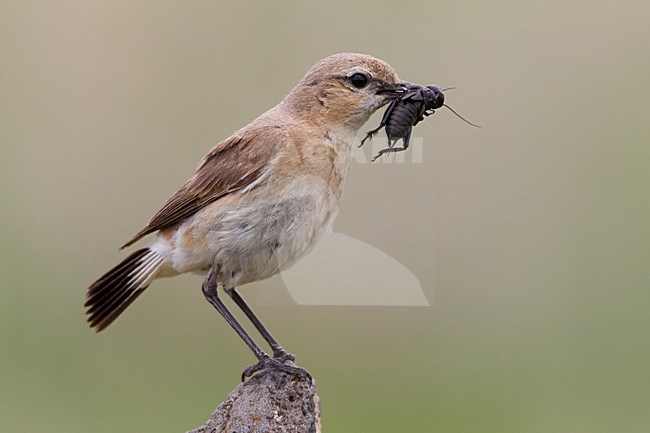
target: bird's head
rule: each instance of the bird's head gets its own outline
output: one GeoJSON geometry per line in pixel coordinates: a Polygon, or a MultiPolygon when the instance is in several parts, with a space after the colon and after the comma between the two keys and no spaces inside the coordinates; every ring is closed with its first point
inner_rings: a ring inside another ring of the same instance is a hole
{"type": "Polygon", "coordinates": [[[406,91],[406,87],[392,67],[384,61],[368,55],[351,53],[338,53],[325,58],[316,63],[283,101],[294,112],[299,116],[304,116],[311,121],[329,125],[333,124],[350,127],[357,131],[377,109],[399,97],[406,91]]]}

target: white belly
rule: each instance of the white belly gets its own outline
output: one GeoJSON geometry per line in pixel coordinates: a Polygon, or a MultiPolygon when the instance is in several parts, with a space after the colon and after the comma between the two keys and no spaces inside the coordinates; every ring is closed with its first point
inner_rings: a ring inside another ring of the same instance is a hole
{"type": "Polygon", "coordinates": [[[289,267],[312,248],[323,233],[330,228],[339,205],[338,197],[330,193],[324,179],[313,178],[297,179],[280,191],[274,191],[267,185],[243,194],[236,193],[213,204],[200,211],[180,226],[174,236],[171,263],[174,273],[205,272],[216,263],[220,269],[220,280],[227,288],[267,278],[289,267]]]}

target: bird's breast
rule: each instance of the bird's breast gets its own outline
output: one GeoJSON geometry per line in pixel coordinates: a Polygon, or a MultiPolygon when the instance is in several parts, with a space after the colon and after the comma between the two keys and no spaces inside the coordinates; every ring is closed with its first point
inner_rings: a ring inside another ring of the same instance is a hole
{"type": "Polygon", "coordinates": [[[221,281],[229,287],[267,278],[290,266],[311,249],[323,233],[330,228],[339,205],[339,196],[331,188],[327,179],[307,174],[298,174],[281,184],[273,182],[273,178],[242,195],[232,194],[204,208],[180,226],[174,236],[174,267],[178,273],[207,270],[215,263],[221,268],[221,281]]]}

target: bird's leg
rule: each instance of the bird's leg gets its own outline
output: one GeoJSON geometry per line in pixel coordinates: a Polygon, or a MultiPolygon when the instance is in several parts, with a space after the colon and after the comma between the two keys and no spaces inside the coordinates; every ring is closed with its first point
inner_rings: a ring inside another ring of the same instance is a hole
{"type": "Polygon", "coordinates": [[[255,327],[271,347],[273,351],[274,358],[285,360],[295,360],[295,357],[287,352],[270,333],[234,287],[225,289],[226,292],[246,315],[255,327]]]}
{"type": "Polygon", "coordinates": [[[237,333],[250,349],[259,361],[255,364],[248,367],[242,372],[242,381],[261,370],[269,368],[274,368],[288,373],[306,377],[311,381],[311,375],[304,369],[292,366],[286,365],[278,359],[274,359],[270,357],[261,349],[236,320],[228,310],[218,296],[217,288],[219,271],[219,267],[215,266],[211,270],[207,277],[202,284],[202,290],[205,297],[212,306],[218,311],[237,333]]]}
{"type": "Polygon", "coordinates": [[[258,360],[258,362],[268,357],[236,320],[228,310],[221,300],[219,299],[217,291],[217,280],[219,272],[219,267],[215,266],[210,271],[202,285],[202,290],[204,295],[207,300],[224,318],[237,333],[250,349],[258,360]]]}
{"type": "Polygon", "coordinates": [[[273,367],[289,373],[306,377],[311,381],[311,375],[305,370],[301,368],[284,364],[285,361],[295,361],[295,356],[286,352],[286,351],[270,333],[254,313],[234,287],[225,289],[226,292],[241,309],[272,348],[274,356],[271,360],[267,355],[265,359],[260,359],[258,363],[245,369],[242,375],[242,380],[253,375],[256,372],[264,368],[273,367]]]}

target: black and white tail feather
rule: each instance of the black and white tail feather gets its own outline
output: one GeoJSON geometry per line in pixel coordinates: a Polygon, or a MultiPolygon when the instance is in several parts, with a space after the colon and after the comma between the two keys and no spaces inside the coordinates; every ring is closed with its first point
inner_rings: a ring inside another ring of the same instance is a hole
{"type": "Polygon", "coordinates": [[[88,317],[88,323],[99,332],[112,323],[148,286],[155,277],[163,262],[162,256],[148,248],[143,248],[134,252],[120,263],[101,277],[88,288],[86,304],[88,317]]]}

